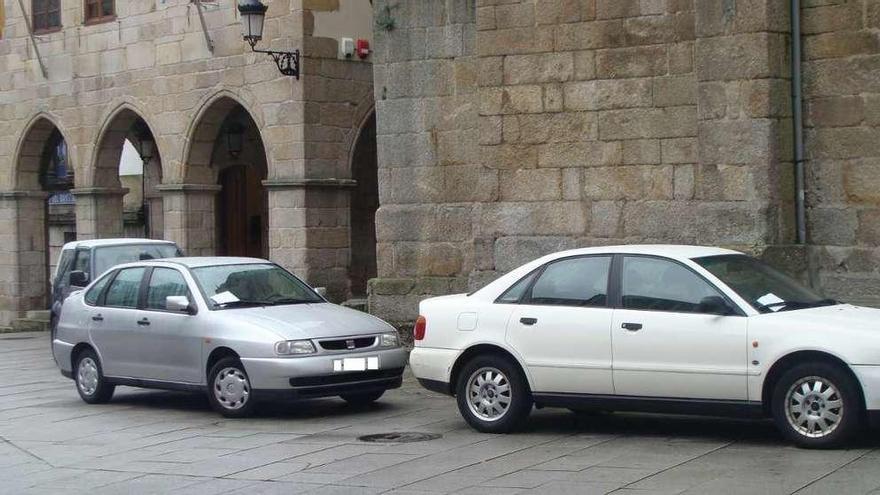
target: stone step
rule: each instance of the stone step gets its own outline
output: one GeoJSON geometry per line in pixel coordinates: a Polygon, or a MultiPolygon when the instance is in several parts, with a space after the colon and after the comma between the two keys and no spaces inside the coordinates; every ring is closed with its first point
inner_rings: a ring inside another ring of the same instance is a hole
{"type": "Polygon", "coordinates": [[[46,321],[40,320],[35,320],[24,318],[13,320],[11,326],[14,332],[24,332],[47,331],[49,330],[49,323],[47,319],[46,321]]]}
{"type": "Polygon", "coordinates": [[[43,321],[48,322],[50,321],[51,314],[50,310],[32,310],[26,312],[25,318],[29,320],[43,321]]]}
{"type": "Polygon", "coordinates": [[[347,307],[358,310],[363,312],[367,312],[367,298],[353,298],[343,302],[341,305],[347,307]]]}

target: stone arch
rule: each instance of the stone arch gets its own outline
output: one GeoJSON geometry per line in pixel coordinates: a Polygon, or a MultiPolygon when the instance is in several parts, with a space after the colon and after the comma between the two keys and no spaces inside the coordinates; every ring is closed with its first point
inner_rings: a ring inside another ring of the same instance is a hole
{"type": "Polygon", "coordinates": [[[356,185],[350,190],[349,209],[349,239],[350,251],[348,271],[351,295],[357,298],[366,297],[368,280],[377,276],[377,242],[375,216],[379,206],[378,167],[376,115],[374,109],[370,108],[368,113],[364,116],[355,129],[348,161],[350,174],[356,185]]]}
{"type": "MultiPolygon", "coordinates": [[[[53,131],[57,130],[69,147],[68,133],[62,126],[56,118],[45,112],[39,112],[28,121],[19,137],[14,155],[14,163],[10,171],[11,177],[8,183],[12,185],[12,190],[19,191],[41,191],[39,177],[41,164],[40,163],[44,149],[53,131]]],[[[69,151],[68,158],[72,168],[76,169],[73,159],[75,153],[69,151]]]]}
{"type": "Polygon", "coordinates": [[[346,145],[348,163],[351,165],[354,155],[357,142],[365,126],[368,126],[370,118],[375,118],[376,111],[374,98],[371,91],[357,105],[356,110],[353,118],[351,127],[353,131],[347,138],[346,145]]]}

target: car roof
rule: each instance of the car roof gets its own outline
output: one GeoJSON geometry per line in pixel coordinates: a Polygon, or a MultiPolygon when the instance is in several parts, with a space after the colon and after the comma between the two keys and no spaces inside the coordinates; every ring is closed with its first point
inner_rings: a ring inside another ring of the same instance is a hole
{"type": "Polygon", "coordinates": [[[109,246],[135,245],[152,244],[158,244],[175,245],[174,241],[138,238],[114,238],[112,239],[99,239],[81,240],[65,243],[62,249],[65,250],[80,248],[85,248],[109,246]]]}
{"type": "Polygon", "coordinates": [[[676,259],[690,259],[708,256],[742,254],[741,252],[723,248],[716,247],[689,245],[655,244],[647,244],[643,245],[628,245],[600,246],[562,251],[548,255],[554,258],[591,254],[636,254],[661,256],[676,259]]]}
{"type": "Polygon", "coordinates": [[[121,267],[140,266],[161,266],[176,265],[188,268],[194,268],[210,266],[250,264],[267,264],[272,262],[264,259],[244,257],[226,257],[218,256],[216,257],[182,257],[140,261],[117,265],[121,267]]]}

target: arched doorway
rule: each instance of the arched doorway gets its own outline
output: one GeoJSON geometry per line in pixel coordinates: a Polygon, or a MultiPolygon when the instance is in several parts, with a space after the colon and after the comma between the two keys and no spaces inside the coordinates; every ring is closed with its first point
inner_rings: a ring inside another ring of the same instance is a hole
{"type": "Polygon", "coordinates": [[[113,189],[124,188],[128,190],[122,198],[122,209],[116,212],[105,212],[106,216],[115,215],[109,223],[120,225],[108,232],[98,231],[96,237],[107,237],[118,231],[123,237],[144,238],[164,238],[162,199],[156,188],[161,184],[162,166],[154,135],[145,120],[132,109],[124,107],[112,116],[99,139],[98,149],[95,161],[93,185],[113,189]]]}
{"type": "Polygon", "coordinates": [[[356,187],[351,191],[350,208],[350,237],[351,255],[349,269],[350,287],[352,298],[366,298],[368,280],[377,276],[376,233],[375,217],[379,204],[378,177],[378,165],[376,135],[376,117],[374,112],[369,116],[361,129],[353,150],[351,167],[352,177],[356,182],[356,187]]]}
{"type": "Polygon", "coordinates": [[[62,244],[76,238],[76,221],[75,202],[71,192],[74,182],[74,168],[70,162],[67,143],[60,129],[46,117],[38,117],[28,128],[20,145],[16,161],[15,188],[20,196],[16,223],[18,259],[17,263],[17,281],[20,310],[41,309],[47,307],[50,288],[50,278],[62,244]]]}
{"type": "Polygon", "coordinates": [[[212,103],[202,115],[195,129],[187,161],[186,182],[219,186],[214,205],[213,237],[215,254],[226,256],[241,256],[267,258],[269,254],[268,231],[268,195],[263,184],[267,177],[268,169],[265,150],[258,126],[244,107],[232,98],[222,97],[212,103]]]}

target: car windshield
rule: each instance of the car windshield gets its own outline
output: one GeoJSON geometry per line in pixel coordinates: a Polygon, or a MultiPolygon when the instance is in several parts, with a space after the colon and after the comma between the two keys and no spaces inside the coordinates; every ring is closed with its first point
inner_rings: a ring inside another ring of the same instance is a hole
{"type": "Polygon", "coordinates": [[[761,313],[768,313],[803,309],[838,304],[835,300],[824,298],[787,275],[758,260],[745,255],[723,255],[697,258],[693,260],[726,284],[761,313]]]}
{"type": "Polygon", "coordinates": [[[103,273],[108,269],[119,264],[148,260],[177,257],[183,255],[175,244],[163,244],[152,243],[148,244],[131,244],[112,246],[95,247],[95,276],[99,275],[103,273]]]}
{"type": "Polygon", "coordinates": [[[273,264],[256,264],[221,265],[193,268],[192,272],[197,282],[209,301],[213,304],[214,308],[225,308],[257,306],[315,303],[325,302],[322,298],[303,282],[285,270],[273,264]]]}

